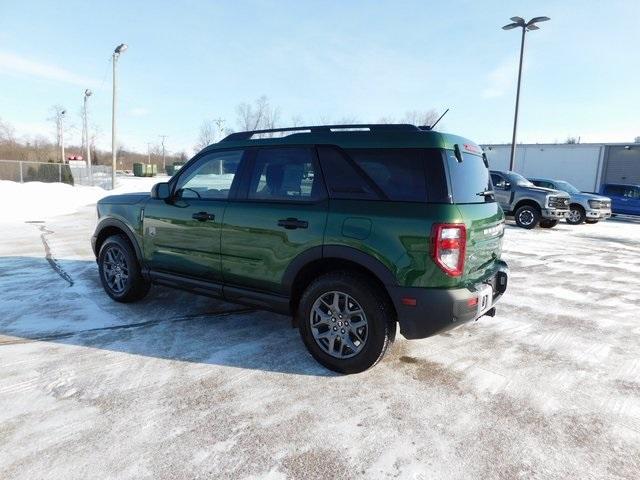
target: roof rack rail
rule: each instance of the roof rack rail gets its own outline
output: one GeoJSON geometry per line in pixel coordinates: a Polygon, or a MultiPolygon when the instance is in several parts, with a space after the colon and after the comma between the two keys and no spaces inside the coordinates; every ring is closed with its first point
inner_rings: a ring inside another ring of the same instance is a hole
{"type": "Polygon", "coordinates": [[[357,130],[367,130],[371,132],[409,131],[419,131],[425,129],[425,127],[417,127],[411,124],[350,124],[346,125],[331,125],[309,126],[292,127],[257,130],[239,132],[233,133],[222,139],[220,142],[249,140],[255,135],[261,135],[265,134],[287,132],[310,133],[330,133],[342,131],[357,130]]]}

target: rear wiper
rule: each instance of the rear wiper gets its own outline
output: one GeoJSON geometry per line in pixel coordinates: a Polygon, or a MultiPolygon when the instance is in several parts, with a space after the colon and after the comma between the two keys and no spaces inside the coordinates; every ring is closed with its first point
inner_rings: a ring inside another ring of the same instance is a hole
{"type": "Polygon", "coordinates": [[[492,190],[488,190],[484,191],[476,193],[477,196],[490,196],[494,195],[494,191],[492,190]]]}

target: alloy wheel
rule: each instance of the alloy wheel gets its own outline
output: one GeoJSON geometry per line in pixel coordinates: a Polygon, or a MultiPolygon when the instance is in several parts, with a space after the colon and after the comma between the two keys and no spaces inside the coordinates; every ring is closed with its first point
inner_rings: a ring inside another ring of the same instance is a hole
{"type": "Polygon", "coordinates": [[[579,222],[581,218],[581,213],[576,209],[571,209],[569,212],[568,217],[571,222],[579,222]]]}
{"type": "Polygon", "coordinates": [[[524,210],[519,213],[518,218],[521,224],[528,226],[532,223],[533,223],[534,217],[533,213],[529,210],[524,210]]]}
{"type": "Polygon", "coordinates": [[[367,318],[363,309],[353,297],[343,292],[337,291],[333,291],[322,294],[315,302],[312,307],[309,320],[313,337],[320,348],[326,353],[338,359],[345,359],[357,355],[364,347],[367,341],[369,328],[367,318]]]}
{"type": "Polygon", "coordinates": [[[118,295],[123,293],[127,286],[129,278],[129,270],[124,253],[120,247],[116,246],[110,246],[106,251],[104,256],[103,267],[104,276],[108,286],[114,293],[118,295]]]}

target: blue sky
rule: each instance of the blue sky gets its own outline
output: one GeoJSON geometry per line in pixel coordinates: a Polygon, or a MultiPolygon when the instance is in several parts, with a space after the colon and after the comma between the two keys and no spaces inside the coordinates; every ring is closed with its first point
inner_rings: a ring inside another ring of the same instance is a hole
{"type": "Polygon", "coordinates": [[[372,123],[383,117],[401,118],[407,110],[452,109],[442,123],[443,129],[484,142],[509,142],[511,134],[519,40],[518,30],[501,31],[511,16],[548,16],[552,19],[527,36],[519,134],[519,140],[530,142],[562,141],[569,136],[580,136],[583,141],[630,141],[640,133],[640,65],[638,61],[640,4],[638,0],[614,1],[390,1],[147,1],[24,1],[0,0],[0,118],[13,124],[19,134],[54,134],[49,118],[51,105],[64,104],[76,129],[69,134],[79,138],[79,114],[84,88],[92,88],[91,116],[99,131],[99,145],[110,148],[111,52],[122,41],[130,46],[119,62],[120,108],[120,138],[125,146],[142,151],[161,134],[167,134],[168,149],[190,151],[203,120],[223,117],[231,128],[236,128],[236,105],[266,95],[280,110],[281,124],[288,124],[295,115],[310,124],[349,117],[372,123]]]}

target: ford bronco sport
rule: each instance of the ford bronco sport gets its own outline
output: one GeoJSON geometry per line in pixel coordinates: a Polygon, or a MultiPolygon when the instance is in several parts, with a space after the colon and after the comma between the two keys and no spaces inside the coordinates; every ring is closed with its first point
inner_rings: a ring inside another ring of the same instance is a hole
{"type": "Polygon", "coordinates": [[[235,133],[201,151],[167,182],[155,185],[150,194],[126,194],[107,197],[98,202],[99,221],[92,242],[105,292],[119,303],[142,299],[152,283],[179,288],[293,316],[304,343],[315,359],[328,368],[343,373],[357,373],[377,364],[394,338],[397,324],[406,339],[419,339],[495,312],[494,305],[507,287],[508,268],[500,259],[504,225],[504,214],[493,198],[486,158],[476,144],[464,138],[410,125],[355,125],[302,127],[235,133]]]}

